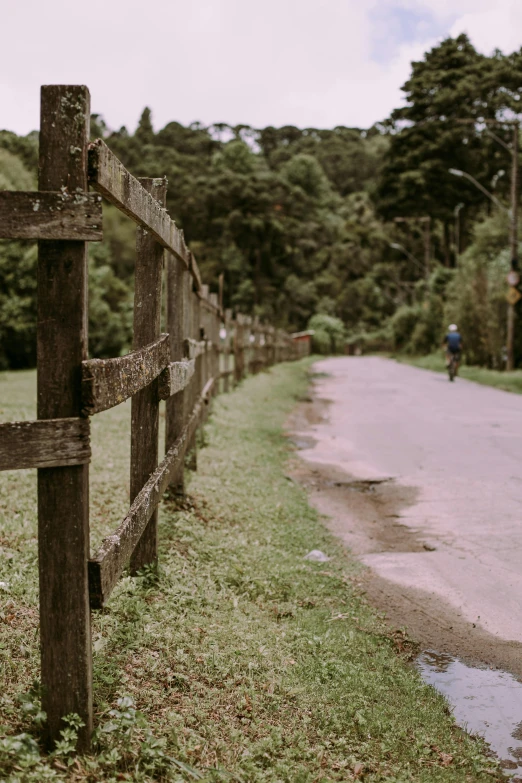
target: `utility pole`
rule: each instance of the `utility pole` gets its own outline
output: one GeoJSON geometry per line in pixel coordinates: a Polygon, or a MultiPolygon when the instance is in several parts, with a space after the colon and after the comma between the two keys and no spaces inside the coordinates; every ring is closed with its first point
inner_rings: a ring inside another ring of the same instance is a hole
{"type": "Polygon", "coordinates": [[[431,269],[430,260],[430,249],[431,227],[431,216],[427,216],[421,220],[423,220],[425,225],[424,230],[424,245],[425,251],[424,255],[425,267],[425,271],[426,279],[429,279],[431,269]]]}
{"type": "MultiPolygon", "coordinates": [[[[510,239],[511,261],[511,271],[518,272],[518,163],[519,141],[519,124],[517,121],[513,126],[512,163],[511,192],[511,224],[510,239]]],[[[507,336],[507,358],[506,369],[510,371],[514,369],[514,337],[515,315],[515,305],[508,301],[507,336]]]]}
{"type": "Polygon", "coordinates": [[[429,279],[431,264],[431,216],[412,217],[400,216],[394,218],[394,222],[399,223],[404,223],[415,222],[424,223],[424,270],[426,279],[429,279]]]}
{"type": "MultiPolygon", "coordinates": [[[[518,161],[520,124],[519,120],[496,120],[483,118],[479,121],[485,125],[496,125],[513,126],[513,138],[511,147],[499,137],[488,129],[487,133],[491,136],[511,153],[512,157],[511,186],[511,205],[509,210],[510,224],[511,280],[507,280],[512,287],[510,293],[514,291],[516,303],[516,295],[520,296],[516,288],[519,281],[518,274],[518,161]]],[[[506,351],[507,355],[506,370],[510,371],[514,369],[514,340],[515,304],[508,298],[506,351]]],[[[459,170],[450,169],[450,173],[465,177],[471,181],[495,203],[502,208],[507,209],[497,199],[470,175],[459,170]]],[[[477,125],[478,120],[470,118],[457,120],[460,123],[477,125]]]]}
{"type": "Polygon", "coordinates": [[[455,223],[454,230],[455,257],[455,267],[459,267],[458,266],[460,251],[460,210],[465,206],[463,202],[457,204],[454,210],[455,223]]]}

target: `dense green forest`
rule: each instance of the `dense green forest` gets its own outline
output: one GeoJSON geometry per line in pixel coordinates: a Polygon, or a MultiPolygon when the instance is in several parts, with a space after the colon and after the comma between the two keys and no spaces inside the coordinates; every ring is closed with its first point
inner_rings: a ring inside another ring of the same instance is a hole
{"type": "MultiPolygon", "coordinates": [[[[403,88],[406,103],[373,128],[306,129],[192,124],[188,128],[175,121],[155,132],[149,108],[144,110],[135,133],[107,128],[101,116],[92,117],[92,138],[101,137],[136,176],[167,176],[169,183],[168,207],[197,258],[204,279],[215,290],[219,273],[225,273],[225,305],[253,313],[289,330],[301,330],[311,323],[321,337],[332,333],[339,347],[347,340],[364,348],[427,352],[439,345],[446,322],[458,321],[467,342],[467,361],[502,367],[505,338],[507,273],[510,266],[508,217],[467,180],[449,174],[450,167],[468,172],[505,204],[509,204],[512,129],[500,121],[522,116],[522,53],[481,55],[464,35],[445,40],[412,65],[411,76],[403,88]],[[426,277],[424,258],[425,221],[430,216],[430,274],[426,277]],[[481,120],[499,120],[493,130],[481,120]]],[[[90,351],[93,356],[114,356],[128,350],[131,341],[134,225],[110,205],[104,207],[104,242],[90,245],[90,351]]],[[[24,367],[35,363],[35,277],[36,249],[32,243],[0,241],[0,367],[24,367]]],[[[38,132],[22,137],[0,130],[0,189],[36,189],[38,156],[38,132]]],[[[522,364],[522,321],[517,321],[516,364],[522,364]]]]}

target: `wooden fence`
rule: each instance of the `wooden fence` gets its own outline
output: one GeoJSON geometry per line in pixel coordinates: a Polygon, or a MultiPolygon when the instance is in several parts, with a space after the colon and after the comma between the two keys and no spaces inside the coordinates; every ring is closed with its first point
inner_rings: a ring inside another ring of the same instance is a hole
{"type": "Polygon", "coordinates": [[[38,536],[40,603],[41,677],[49,740],[58,738],[63,715],[75,712],[84,722],[78,749],[88,749],[92,727],[92,679],[91,610],[103,607],[119,577],[129,564],[132,575],[157,559],[158,504],[167,488],[182,492],[185,457],[190,453],[210,399],[221,385],[226,391],[248,373],[308,353],[308,345],[293,341],[289,335],[241,314],[223,313],[219,296],[203,284],[194,256],[185,244],[183,235],[165,209],[167,180],[132,177],[101,139],[89,144],[90,96],[86,86],[44,86],[41,92],[39,192],[0,192],[0,239],[38,239],[37,386],[37,421],[0,424],[0,470],[38,468],[38,536]],[[136,223],[136,247],[133,352],[113,359],[87,359],[87,242],[102,239],[102,196],[136,223]],[[131,397],[130,509],[115,531],[90,555],[89,508],[90,417],[131,397]],[[166,453],[160,462],[158,447],[160,400],[166,400],[166,453]],[[161,334],[162,291],[166,297],[166,334],[161,334]]]}

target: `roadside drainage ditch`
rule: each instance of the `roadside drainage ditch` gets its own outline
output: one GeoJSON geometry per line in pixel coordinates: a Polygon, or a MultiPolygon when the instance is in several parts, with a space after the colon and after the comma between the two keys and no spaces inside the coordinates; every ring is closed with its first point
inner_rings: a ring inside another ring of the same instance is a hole
{"type": "Polygon", "coordinates": [[[473,667],[450,655],[426,650],[416,658],[415,664],[425,682],[433,687],[447,699],[457,723],[469,733],[483,737],[500,760],[504,772],[509,775],[512,783],[522,782],[522,683],[509,673],[495,669],[473,667]]]}

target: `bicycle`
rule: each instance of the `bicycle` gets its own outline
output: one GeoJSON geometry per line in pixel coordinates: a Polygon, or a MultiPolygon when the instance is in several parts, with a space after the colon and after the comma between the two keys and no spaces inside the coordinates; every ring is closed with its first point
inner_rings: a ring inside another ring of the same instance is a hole
{"type": "Polygon", "coordinates": [[[447,362],[447,366],[448,374],[450,382],[453,382],[458,370],[459,357],[457,353],[451,352],[449,354],[449,361],[447,362]]]}

